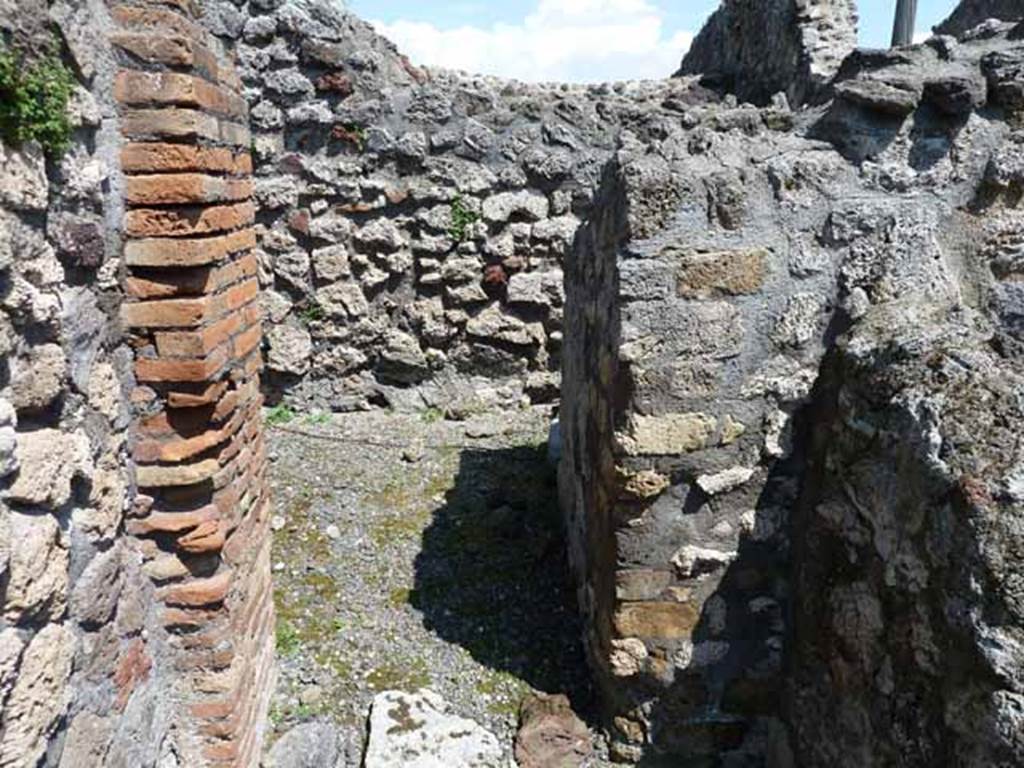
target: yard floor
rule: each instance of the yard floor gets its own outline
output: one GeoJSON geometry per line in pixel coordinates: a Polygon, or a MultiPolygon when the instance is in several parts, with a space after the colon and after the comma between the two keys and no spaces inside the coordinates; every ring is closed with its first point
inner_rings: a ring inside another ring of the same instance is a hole
{"type": "Polygon", "coordinates": [[[362,748],[368,705],[379,690],[431,688],[449,702],[454,713],[474,719],[492,731],[511,754],[520,702],[531,691],[567,694],[580,716],[592,723],[593,704],[557,505],[555,473],[548,461],[546,448],[550,409],[538,408],[479,415],[462,422],[446,421],[434,410],[421,413],[294,414],[281,407],[268,412],[274,515],[273,554],[279,675],[271,712],[271,740],[299,722],[325,717],[341,728],[354,754],[362,748]]]}

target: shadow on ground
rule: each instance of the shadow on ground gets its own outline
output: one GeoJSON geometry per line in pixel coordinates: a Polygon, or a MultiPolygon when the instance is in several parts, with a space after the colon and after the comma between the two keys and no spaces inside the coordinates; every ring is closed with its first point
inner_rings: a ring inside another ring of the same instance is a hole
{"type": "Polygon", "coordinates": [[[582,632],[568,567],[564,533],[557,505],[556,479],[542,445],[489,450],[470,449],[461,453],[456,481],[422,536],[422,549],[415,562],[415,587],[409,602],[422,614],[424,625],[443,639],[467,649],[478,662],[521,679],[538,691],[567,694],[580,716],[590,715],[593,701],[581,642],[582,632]]]}

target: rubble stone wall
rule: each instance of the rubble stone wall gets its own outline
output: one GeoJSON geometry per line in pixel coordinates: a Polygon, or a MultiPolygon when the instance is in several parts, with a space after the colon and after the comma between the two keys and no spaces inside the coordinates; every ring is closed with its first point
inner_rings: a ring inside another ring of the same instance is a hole
{"type": "Polygon", "coordinates": [[[197,8],[190,4],[92,2],[0,4],[5,43],[24,53],[27,67],[52,45],[77,80],[69,108],[74,129],[67,152],[44,154],[39,144],[0,145],[0,257],[2,265],[2,490],[0,517],[0,766],[23,768],[42,766],[251,766],[257,763],[272,675],[272,615],[259,386],[260,336],[246,103],[219,45],[196,22],[197,8]]]}
{"type": "Polygon", "coordinates": [[[828,105],[795,113],[783,131],[773,110],[707,108],[694,128],[680,124],[654,144],[620,150],[611,164],[595,209],[568,260],[560,484],[589,632],[586,640],[613,720],[619,758],[656,764],[926,765],[956,756],[957,765],[1011,765],[1020,760],[1021,623],[1009,564],[1019,543],[1016,442],[998,436],[1019,427],[1019,283],[1019,95],[1020,29],[1005,23],[960,44],[941,38],[904,51],[855,53],[844,64],[828,105]]]}
{"type": "Polygon", "coordinates": [[[641,117],[654,113],[676,121],[686,110],[690,86],[672,81],[591,86],[530,84],[414,67],[368,25],[336,4],[312,0],[237,4],[216,0],[204,4],[206,25],[234,48],[252,115],[261,282],[266,287],[268,391],[297,405],[346,410],[386,404],[395,408],[440,408],[456,414],[491,405],[556,399],[562,342],[562,262],[612,152],[634,123],[646,130],[659,130],[641,117]]]}
{"type": "MultiPolygon", "coordinates": [[[[417,67],[339,3],[311,0],[233,2],[212,0],[203,4],[205,25],[235,51],[252,114],[261,284],[266,288],[268,393],[297,406],[348,410],[383,405],[402,408],[441,408],[456,414],[489,405],[552,400],[557,396],[563,338],[563,263],[581,219],[586,218],[604,166],[621,142],[667,130],[651,118],[687,121],[690,104],[714,97],[685,79],[597,85],[537,85],[417,67]]],[[[737,90],[742,99],[764,100],[782,90],[795,102],[821,89],[856,43],[856,14],[851,0],[836,2],[726,4],[696,43],[680,74],[710,73],[709,84],[773,82],[762,94],[737,90]],[[764,75],[766,56],[773,60],[771,78],[764,75]]]]}
{"type": "MultiPolygon", "coordinates": [[[[142,572],[142,556],[123,535],[125,511],[133,494],[129,458],[130,395],[133,385],[133,355],[119,330],[120,268],[116,231],[121,215],[116,197],[118,128],[112,98],[113,54],[102,38],[84,44],[79,29],[83,16],[94,14],[97,26],[110,19],[102,3],[57,4],[51,8],[79,77],[69,109],[74,130],[71,147],[62,158],[46,157],[37,142],[17,147],[0,144],[0,258],[2,265],[2,461],[3,485],[0,516],[0,766],[23,768],[40,765],[96,765],[107,755],[116,764],[154,764],[165,732],[159,722],[167,712],[150,667],[160,640],[144,641],[143,631],[152,624],[153,587],[142,572]]],[[[46,3],[0,3],[0,23],[11,45],[25,52],[26,66],[40,59],[54,42],[46,3]]]]}
{"type": "Polygon", "coordinates": [[[1008,21],[1018,20],[1024,17],[1024,7],[1015,0],[965,0],[959,4],[950,17],[935,27],[935,33],[940,34],[958,36],[965,33],[989,19],[1008,21]]]}
{"type": "Polygon", "coordinates": [[[682,63],[679,75],[700,75],[708,82],[728,89],[741,98],[756,103],[766,103],[777,94],[782,94],[794,105],[820,97],[823,88],[835,74],[843,60],[857,45],[857,13],[855,0],[725,0],[694,40],[682,63]]]}
{"type": "Polygon", "coordinates": [[[853,52],[853,1],[725,2],[674,79],[590,86],[534,85],[417,68],[338,4],[324,0],[54,0],[0,0],[4,37],[35,57],[57,29],[59,54],[75,76],[72,146],[61,156],[28,142],[0,152],[0,768],[99,766],[255,766],[273,677],[266,462],[260,415],[264,392],[306,408],[438,408],[453,416],[505,404],[554,400],[562,393],[562,494],[592,661],[611,717],[617,758],[642,764],[925,765],[952,754],[962,766],[1013,765],[1023,751],[1024,665],[1019,579],[1021,489],[1020,402],[1023,29],[1011,22],[893,52],[853,52]]]}
{"type": "MultiPolygon", "coordinates": [[[[784,692],[783,655],[789,599],[787,512],[796,500],[800,456],[792,451],[792,417],[809,392],[833,307],[838,256],[816,237],[826,227],[829,205],[818,184],[851,176],[842,159],[831,149],[769,128],[773,114],[737,109],[754,129],[677,130],[652,150],[619,152],[601,198],[616,202],[594,217],[570,259],[565,370],[561,419],[563,439],[562,496],[570,515],[573,562],[582,587],[581,602],[589,619],[588,649],[613,712],[619,758],[638,761],[646,757],[694,761],[733,752],[733,759],[760,757],[786,733],[778,703],[784,692]],[[616,334],[603,327],[605,315],[615,318],[616,334]]],[[[715,125],[724,115],[717,109],[704,115],[715,125]]]]}
{"type": "Polygon", "coordinates": [[[970,311],[933,315],[933,309],[910,305],[874,311],[825,366],[811,450],[814,459],[795,518],[796,605],[792,666],[794,696],[791,712],[797,750],[811,766],[929,765],[1014,766],[1024,754],[1024,701],[1021,636],[1024,619],[1017,582],[1022,495],[1016,489],[1022,460],[1015,436],[1022,422],[1020,356],[992,350],[992,331],[970,311]]]}

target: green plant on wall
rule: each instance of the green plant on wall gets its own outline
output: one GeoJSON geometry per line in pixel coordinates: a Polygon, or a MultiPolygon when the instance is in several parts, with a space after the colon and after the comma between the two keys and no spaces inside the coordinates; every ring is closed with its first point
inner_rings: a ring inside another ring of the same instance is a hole
{"type": "Polygon", "coordinates": [[[267,411],[265,418],[266,425],[275,426],[286,424],[290,422],[295,418],[295,413],[286,404],[280,403],[267,411]]]}
{"type": "Polygon", "coordinates": [[[303,324],[308,325],[312,323],[324,320],[326,316],[324,308],[315,300],[309,300],[305,305],[298,313],[299,318],[303,324]]]}
{"type": "Polygon", "coordinates": [[[480,219],[480,215],[467,207],[461,196],[457,196],[452,200],[451,207],[451,222],[449,230],[450,237],[457,242],[463,242],[467,239],[469,232],[469,228],[480,219]]]}
{"type": "Polygon", "coordinates": [[[346,142],[355,147],[358,152],[364,151],[366,145],[367,135],[364,127],[351,123],[345,123],[336,125],[332,128],[332,134],[333,138],[346,142]]]}
{"type": "Polygon", "coordinates": [[[0,41],[0,137],[6,143],[16,146],[28,141],[38,141],[48,153],[57,155],[65,151],[69,143],[72,129],[67,111],[68,102],[75,86],[75,78],[56,55],[51,53],[29,64],[20,53],[4,43],[0,41]]]}
{"type": "Polygon", "coordinates": [[[367,140],[367,133],[365,128],[358,125],[350,124],[348,127],[349,132],[353,137],[359,151],[361,152],[365,149],[367,140]]]}

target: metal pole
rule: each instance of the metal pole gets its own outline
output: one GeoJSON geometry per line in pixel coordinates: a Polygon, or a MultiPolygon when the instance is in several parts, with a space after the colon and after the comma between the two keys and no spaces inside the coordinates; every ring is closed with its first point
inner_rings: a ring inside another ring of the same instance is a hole
{"type": "Polygon", "coordinates": [[[893,32],[892,47],[906,46],[912,44],[914,35],[918,0],[897,0],[896,13],[893,32]]]}

